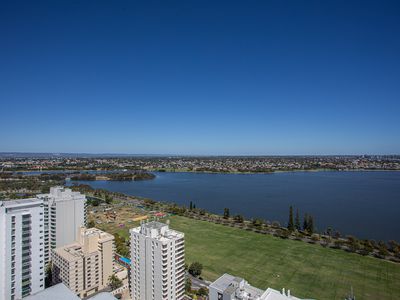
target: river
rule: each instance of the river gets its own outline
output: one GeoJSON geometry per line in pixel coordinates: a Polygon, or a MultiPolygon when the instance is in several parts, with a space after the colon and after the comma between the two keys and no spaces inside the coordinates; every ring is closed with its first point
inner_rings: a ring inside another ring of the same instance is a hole
{"type": "Polygon", "coordinates": [[[321,232],[330,227],[338,231],[343,235],[351,234],[359,238],[364,238],[387,241],[393,239],[400,241],[400,172],[392,171],[359,171],[349,172],[327,171],[317,172],[286,172],[267,174],[225,174],[156,172],[155,180],[139,181],[79,181],[94,187],[149,198],[160,201],[174,202],[188,206],[191,200],[198,208],[203,208],[211,212],[222,214],[225,207],[229,207],[231,215],[241,214],[248,218],[256,217],[271,221],[279,221],[283,226],[287,223],[290,205],[299,210],[301,219],[305,213],[313,215],[317,229],[321,232]]]}

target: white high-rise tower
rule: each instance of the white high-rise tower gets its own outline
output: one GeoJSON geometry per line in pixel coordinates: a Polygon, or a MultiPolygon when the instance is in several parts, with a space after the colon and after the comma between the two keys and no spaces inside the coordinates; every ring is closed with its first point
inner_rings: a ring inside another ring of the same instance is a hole
{"type": "Polygon", "coordinates": [[[130,230],[131,238],[130,242],[131,246],[131,295],[133,300],[151,300],[174,299],[182,299],[184,294],[185,282],[185,275],[184,264],[185,260],[184,241],[184,234],[180,232],[170,229],[168,225],[158,222],[150,222],[146,223],[142,223],[140,227],[134,228],[130,230]]]}
{"type": "Polygon", "coordinates": [[[45,276],[44,263],[44,212],[43,201],[38,199],[33,198],[20,200],[0,201],[0,299],[9,300],[16,300],[38,292],[44,289],[44,280],[45,276]]]}
{"type": "Polygon", "coordinates": [[[45,263],[47,264],[51,258],[51,249],[61,247],[72,243],[78,239],[77,233],[80,227],[86,225],[86,196],[78,192],[74,192],[70,189],[62,187],[52,187],[49,194],[41,194],[36,197],[44,201],[44,223],[45,241],[46,245],[45,250],[45,263]]]}

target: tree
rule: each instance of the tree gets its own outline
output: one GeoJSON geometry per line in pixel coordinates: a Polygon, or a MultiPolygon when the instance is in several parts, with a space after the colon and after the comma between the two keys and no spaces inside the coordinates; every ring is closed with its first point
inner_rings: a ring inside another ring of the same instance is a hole
{"type": "Polygon", "coordinates": [[[257,218],[252,220],[252,225],[257,228],[261,228],[264,223],[262,219],[257,218]]]}
{"type": "Polygon", "coordinates": [[[229,219],[230,215],[229,208],[224,208],[224,212],[223,217],[225,219],[229,219]]]}
{"type": "Polygon", "coordinates": [[[97,198],[93,198],[90,200],[90,204],[93,206],[99,206],[100,202],[97,198]]]}
{"type": "Polygon", "coordinates": [[[114,241],[117,253],[125,257],[129,256],[130,252],[128,247],[124,238],[122,237],[117,233],[115,233],[114,236],[114,241]]]}
{"type": "Polygon", "coordinates": [[[326,233],[328,236],[332,236],[332,228],[330,227],[328,227],[326,231],[326,233]]]}
{"type": "Polygon", "coordinates": [[[360,245],[358,240],[355,237],[351,236],[347,236],[347,240],[348,246],[350,251],[355,252],[360,249],[360,245]]]}
{"type": "Polygon", "coordinates": [[[308,221],[308,226],[307,231],[311,234],[315,233],[314,232],[314,221],[312,216],[310,215],[309,214],[308,221]]]}
{"type": "Polygon", "coordinates": [[[295,225],[295,227],[297,230],[301,230],[300,222],[299,211],[300,210],[296,209],[295,225]]]}
{"type": "Polygon", "coordinates": [[[199,296],[207,296],[208,294],[208,289],[204,287],[202,287],[195,293],[199,296]]]}
{"type": "Polygon", "coordinates": [[[113,197],[108,195],[107,193],[105,196],[105,201],[107,204],[111,204],[113,200],[113,197]]]}
{"type": "Polygon", "coordinates": [[[400,246],[397,242],[393,240],[389,240],[388,243],[389,247],[388,249],[392,252],[396,252],[396,251],[400,246]]]}
{"type": "Polygon", "coordinates": [[[387,245],[382,241],[379,241],[378,244],[378,251],[381,256],[387,256],[389,253],[387,249],[387,245]]]}
{"type": "Polygon", "coordinates": [[[185,285],[185,291],[187,292],[191,292],[192,283],[190,278],[188,278],[190,277],[186,278],[185,285]]]}
{"type": "Polygon", "coordinates": [[[294,207],[290,206],[289,213],[289,218],[288,225],[287,227],[289,231],[294,231],[294,227],[293,214],[293,208],[294,207]]]}
{"type": "Polygon", "coordinates": [[[238,223],[243,223],[244,219],[242,215],[237,215],[235,216],[234,217],[234,221],[238,223]]]}
{"type": "Polygon", "coordinates": [[[307,212],[304,216],[303,223],[303,230],[306,231],[308,230],[308,215],[307,212]]]}
{"type": "Polygon", "coordinates": [[[196,277],[201,275],[202,270],[203,266],[198,262],[194,262],[189,266],[189,270],[188,270],[190,274],[196,277]]]}
{"type": "Polygon", "coordinates": [[[373,248],[372,244],[369,240],[365,240],[363,243],[363,253],[361,254],[366,255],[373,252],[373,248]]]}
{"type": "Polygon", "coordinates": [[[114,274],[110,276],[108,280],[108,284],[112,290],[116,290],[117,289],[123,285],[123,282],[114,274]]]}
{"type": "Polygon", "coordinates": [[[90,220],[87,225],[88,228],[92,228],[95,227],[95,222],[92,220],[90,220]]]}
{"type": "Polygon", "coordinates": [[[52,286],[52,262],[50,261],[51,262],[47,265],[45,273],[45,287],[47,288],[51,286],[52,286]]]}

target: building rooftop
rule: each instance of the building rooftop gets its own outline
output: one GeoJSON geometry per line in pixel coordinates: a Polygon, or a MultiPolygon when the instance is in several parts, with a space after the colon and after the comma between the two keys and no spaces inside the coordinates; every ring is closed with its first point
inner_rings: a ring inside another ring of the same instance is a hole
{"type": "Polygon", "coordinates": [[[290,295],[290,291],[288,291],[288,295],[283,294],[276,290],[269,288],[268,288],[263,296],[265,296],[261,299],[266,300],[301,300],[298,298],[290,295]]]}
{"type": "Polygon", "coordinates": [[[118,299],[114,297],[111,293],[106,292],[102,292],[100,293],[99,293],[95,295],[94,296],[89,298],[88,300],[114,300],[118,299]]]}
{"type": "Polygon", "coordinates": [[[80,258],[85,256],[92,255],[98,252],[98,243],[103,243],[115,240],[114,239],[114,236],[108,233],[102,231],[96,228],[90,228],[80,227],[80,234],[79,241],[54,249],[53,248],[53,252],[57,254],[63,258],[68,261],[75,261],[80,258]]]}
{"type": "Polygon", "coordinates": [[[183,238],[184,237],[184,233],[183,233],[170,229],[168,224],[163,223],[156,221],[153,221],[149,222],[142,222],[140,227],[133,228],[129,231],[132,232],[139,233],[151,238],[156,239],[160,241],[166,241],[183,238]]]}
{"type": "Polygon", "coordinates": [[[71,189],[63,187],[64,186],[55,186],[50,188],[50,192],[47,194],[38,194],[37,197],[39,198],[52,199],[58,202],[59,201],[66,201],[85,198],[85,195],[80,193],[81,192],[72,191],[71,189]]]}
{"type": "Polygon", "coordinates": [[[38,204],[43,203],[43,201],[39,199],[35,198],[28,198],[26,199],[8,200],[4,201],[0,201],[0,206],[9,207],[21,206],[33,204],[38,204]]]}
{"type": "Polygon", "coordinates": [[[82,250],[82,246],[78,243],[72,243],[74,244],[65,245],[67,246],[57,248],[53,250],[56,253],[65,259],[69,261],[74,261],[78,259],[84,255],[82,250]]]}
{"type": "Polygon", "coordinates": [[[290,290],[286,296],[285,291],[283,288],[282,294],[276,290],[269,288],[265,291],[252,286],[246,281],[242,278],[233,276],[229,274],[224,274],[210,285],[210,288],[217,290],[221,293],[231,295],[231,299],[236,300],[300,300],[300,299],[290,295],[290,290]]]}
{"type": "Polygon", "coordinates": [[[114,239],[114,236],[108,233],[96,228],[86,228],[83,233],[84,236],[92,236],[94,235],[99,237],[99,239],[101,242],[114,239]]]}
{"type": "Polygon", "coordinates": [[[264,292],[264,291],[254,287],[248,284],[244,279],[240,277],[236,277],[229,274],[224,274],[209,286],[218,290],[222,293],[232,295],[234,299],[246,299],[253,300],[260,299],[264,292]]]}
{"type": "MultiPolygon", "coordinates": [[[[80,298],[62,283],[58,283],[60,284],[55,285],[44,290],[36,294],[28,296],[29,297],[24,298],[24,300],[80,300],[80,298]]],[[[112,299],[114,298],[109,298],[112,299]]]]}

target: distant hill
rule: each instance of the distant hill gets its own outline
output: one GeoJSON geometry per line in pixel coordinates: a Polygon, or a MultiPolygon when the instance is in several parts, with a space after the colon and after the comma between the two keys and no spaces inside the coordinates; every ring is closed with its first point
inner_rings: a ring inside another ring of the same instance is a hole
{"type": "Polygon", "coordinates": [[[63,158],[87,158],[110,157],[160,157],[169,156],[171,155],[149,154],[126,154],[104,153],[97,153],[99,154],[93,153],[42,153],[20,152],[0,152],[0,158],[58,158],[56,157],[63,158]]]}

